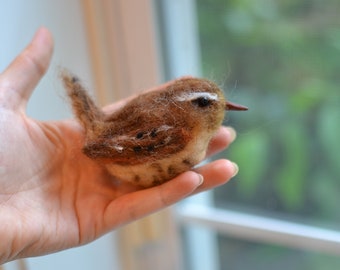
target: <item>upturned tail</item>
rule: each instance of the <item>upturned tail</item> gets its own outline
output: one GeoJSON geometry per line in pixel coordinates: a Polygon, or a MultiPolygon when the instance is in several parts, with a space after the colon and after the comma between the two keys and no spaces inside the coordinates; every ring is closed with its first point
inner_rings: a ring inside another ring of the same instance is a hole
{"type": "Polygon", "coordinates": [[[85,129],[87,135],[91,136],[91,134],[95,133],[101,125],[104,117],[103,113],[100,108],[98,108],[83,86],[81,85],[80,81],[77,77],[66,70],[62,70],[61,75],[60,75],[63,82],[64,86],[71,101],[73,112],[85,129]]]}

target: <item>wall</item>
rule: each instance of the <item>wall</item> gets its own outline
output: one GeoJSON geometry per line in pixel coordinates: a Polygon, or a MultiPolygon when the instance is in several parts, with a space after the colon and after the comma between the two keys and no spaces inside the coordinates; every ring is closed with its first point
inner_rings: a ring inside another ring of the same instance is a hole
{"type": "MultiPolygon", "coordinates": [[[[10,62],[30,41],[38,27],[44,25],[52,31],[55,41],[55,51],[50,69],[38,86],[32,97],[28,106],[28,115],[41,120],[60,119],[71,116],[69,108],[63,99],[64,93],[58,78],[58,67],[63,66],[69,68],[84,80],[91,90],[93,87],[88,50],[81,6],[79,1],[60,0],[56,1],[34,0],[1,0],[0,5],[0,70],[2,71],[10,62]]],[[[103,270],[110,269],[119,269],[115,249],[114,234],[110,234],[85,247],[68,250],[60,253],[26,260],[27,269],[41,270],[46,269],[52,270],[67,269],[81,269],[86,270],[99,269],[103,270]]],[[[17,264],[11,263],[5,265],[5,269],[17,269],[17,264]]]]}
{"type": "Polygon", "coordinates": [[[55,51],[51,66],[45,78],[41,81],[30,102],[29,107],[29,114],[39,119],[60,119],[70,115],[64,102],[61,98],[64,94],[58,79],[58,67],[64,66],[72,70],[85,80],[90,88],[92,86],[85,31],[83,24],[82,12],[80,2],[76,1],[68,1],[64,0],[54,1],[34,0],[30,1],[20,0],[1,0],[0,5],[0,69],[3,70],[7,65],[29,42],[37,29],[41,26],[46,26],[53,34],[55,41],[55,51]]]}

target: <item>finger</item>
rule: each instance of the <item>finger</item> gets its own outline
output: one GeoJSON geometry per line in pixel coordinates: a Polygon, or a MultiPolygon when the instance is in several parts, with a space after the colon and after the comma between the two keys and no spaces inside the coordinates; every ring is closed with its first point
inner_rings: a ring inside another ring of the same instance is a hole
{"type": "Polygon", "coordinates": [[[217,187],[226,183],[233,177],[238,173],[238,165],[228,160],[217,160],[201,167],[195,169],[195,171],[203,176],[204,180],[202,184],[194,192],[197,193],[211,189],[217,187]]]}
{"type": "Polygon", "coordinates": [[[231,127],[224,127],[222,126],[214,136],[211,140],[207,151],[206,158],[210,157],[220,152],[230,145],[236,138],[236,131],[231,127]]]}
{"type": "Polygon", "coordinates": [[[20,107],[25,107],[26,103],[37,84],[48,68],[52,56],[53,48],[53,42],[52,37],[48,30],[44,28],[40,28],[29,45],[21,52],[1,75],[0,80],[1,94],[1,98],[14,109],[20,107]]]}
{"type": "Polygon", "coordinates": [[[195,191],[202,182],[201,176],[194,172],[190,171],[184,173],[168,182],[159,186],[130,193],[122,196],[115,200],[108,206],[106,215],[107,221],[107,231],[118,225],[122,225],[136,220],[162,209],[179,201],[180,200],[185,198],[195,191]]]}

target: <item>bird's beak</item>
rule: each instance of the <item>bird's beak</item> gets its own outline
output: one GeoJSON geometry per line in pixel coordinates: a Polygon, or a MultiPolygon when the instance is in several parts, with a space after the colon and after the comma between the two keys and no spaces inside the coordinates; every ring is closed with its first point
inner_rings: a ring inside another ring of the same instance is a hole
{"type": "Polygon", "coordinates": [[[225,105],[225,110],[231,110],[240,111],[244,111],[248,110],[248,107],[238,104],[227,101],[225,105]]]}

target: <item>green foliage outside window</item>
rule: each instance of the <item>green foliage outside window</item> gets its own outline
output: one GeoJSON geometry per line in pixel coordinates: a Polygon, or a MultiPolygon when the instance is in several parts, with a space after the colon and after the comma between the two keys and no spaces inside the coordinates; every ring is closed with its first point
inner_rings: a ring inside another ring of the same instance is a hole
{"type": "Polygon", "coordinates": [[[282,0],[278,1],[264,0],[197,0],[200,42],[204,76],[212,79],[224,86],[227,97],[233,101],[249,106],[249,112],[230,112],[226,124],[234,126],[238,132],[237,141],[223,154],[240,165],[239,175],[225,186],[215,190],[215,204],[220,207],[232,207],[260,213],[338,229],[340,222],[340,31],[340,0],[282,0]]]}

